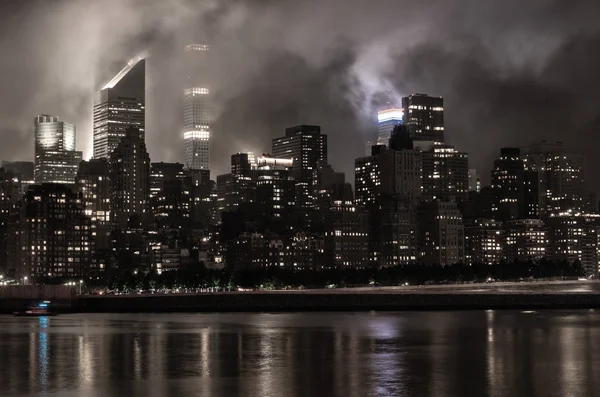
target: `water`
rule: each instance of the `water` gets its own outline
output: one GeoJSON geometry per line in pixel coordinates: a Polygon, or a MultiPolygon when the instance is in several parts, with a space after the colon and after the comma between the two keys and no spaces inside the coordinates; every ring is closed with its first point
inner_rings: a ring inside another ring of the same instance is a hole
{"type": "Polygon", "coordinates": [[[472,396],[600,396],[600,311],[530,312],[474,311],[468,312],[344,313],[260,314],[67,315],[50,318],[32,318],[0,317],[0,396],[108,396],[112,397],[193,396],[215,397],[244,396],[314,396],[318,397],[413,396],[467,397],[472,396]]]}

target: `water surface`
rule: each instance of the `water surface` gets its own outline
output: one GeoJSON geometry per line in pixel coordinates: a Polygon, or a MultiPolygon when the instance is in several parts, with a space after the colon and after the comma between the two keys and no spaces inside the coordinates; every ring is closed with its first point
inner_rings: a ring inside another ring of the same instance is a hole
{"type": "Polygon", "coordinates": [[[99,396],[121,397],[203,396],[207,397],[286,396],[344,397],[385,396],[505,397],[520,396],[600,396],[600,312],[596,311],[470,311],[466,312],[237,314],[145,314],[69,315],[47,318],[0,317],[0,396],[99,396]]]}

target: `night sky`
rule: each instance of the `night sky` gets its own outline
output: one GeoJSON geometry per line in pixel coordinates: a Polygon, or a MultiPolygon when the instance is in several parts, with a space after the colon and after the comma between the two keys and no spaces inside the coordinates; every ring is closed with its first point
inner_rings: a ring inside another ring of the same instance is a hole
{"type": "Polygon", "coordinates": [[[230,153],[238,151],[270,152],[270,138],[283,134],[284,127],[302,123],[319,124],[329,136],[330,162],[353,182],[353,159],[364,154],[364,141],[375,128],[373,117],[389,89],[395,98],[416,92],[445,96],[446,141],[469,153],[471,165],[487,179],[491,165],[501,146],[526,145],[541,139],[564,141],[587,155],[589,188],[600,190],[600,179],[592,178],[600,162],[600,23],[600,3],[596,0],[419,0],[267,0],[241,1],[207,0],[1,0],[0,5],[0,160],[33,160],[33,116],[39,113],[52,113],[78,125],[78,148],[90,157],[92,144],[92,103],[94,91],[136,53],[150,49],[147,140],[152,161],[182,161],[180,92],[176,83],[179,77],[175,54],[188,40],[190,28],[211,45],[211,67],[216,109],[212,158],[213,177],[228,170],[230,153]]]}

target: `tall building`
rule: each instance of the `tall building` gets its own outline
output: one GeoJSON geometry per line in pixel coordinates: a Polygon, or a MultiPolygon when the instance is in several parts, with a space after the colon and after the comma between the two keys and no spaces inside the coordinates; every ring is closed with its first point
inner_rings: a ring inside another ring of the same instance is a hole
{"type": "Polygon", "coordinates": [[[425,141],[444,142],[444,106],[442,97],[433,97],[423,94],[414,94],[402,99],[402,103],[404,118],[404,122],[408,127],[412,139],[416,141],[425,141]]]}
{"type": "Polygon", "coordinates": [[[357,207],[350,201],[334,201],[329,209],[326,213],[325,226],[325,239],[324,250],[327,258],[326,263],[330,264],[334,267],[343,268],[363,268],[369,265],[369,255],[368,212],[363,208],[357,207]]]}
{"type": "Polygon", "coordinates": [[[315,193],[317,188],[315,174],[320,163],[327,164],[327,135],[321,133],[321,128],[318,126],[304,125],[286,128],[286,133],[284,137],[276,138],[272,141],[272,153],[275,158],[286,159],[293,159],[292,173],[296,183],[296,205],[304,209],[313,207],[315,202],[315,193]]]}
{"type": "Polygon", "coordinates": [[[110,244],[110,228],[111,224],[110,209],[110,195],[109,164],[106,159],[91,159],[90,161],[81,161],[76,179],[77,190],[81,195],[84,214],[91,219],[92,236],[95,240],[97,249],[108,249],[110,244]]]}
{"type": "Polygon", "coordinates": [[[443,201],[465,201],[468,197],[469,188],[468,163],[468,154],[457,150],[453,146],[437,143],[428,150],[422,153],[423,159],[423,199],[426,201],[438,200],[443,201]]]}
{"type": "Polygon", "coordinates": [[[519,220],[513,220],[509,221],[504,224],[505,230],[504,258],[509,262],[541,259],[548,256],[548,231],[546,226],[542,220],[536,219],[521,219],[519,220]]]}
{"type": "Polygon", "coordinates": [[[572,152],[563,142],[549,142],[543,141],[524,149],[523,157],[526,170],[537,172],[538,176],[538,185],[534,186],[539,196],[538,200],[540,216],[546,217],[568,211],[580,211],[585,208],[587,191],[584,180],[584,168],[585,158],[583,154],[572,152]]]}
{"type": "Polygon", "coordinates": [[[469,169],[468,171],[469,185],[469,192],[480,192],[481,188],[481,181],[478,174],[476,169],[469,169]]]}
{"type": "Polygon", "coordinates": [[[451,202],[432,201],[434,202],[425,202],[420,206],[418,215],[419,219],[418,235],[420,260],[424,265],[439,265],[443,266],[450,265],[457,263],[464,263],[465,259],[465,252],[464,229],[462,216],[456,204],[451,202]]]}
{"type": "Polygon", "coordinates": [[[150,204],[156,224],[161,227],[176,228],[186,228],[189,226],[191,206],[191,193],[192,185],[190,177],[184,170],[184,165],[179,163],[161,163],[151,163],[150,180],[150,204]]]}
{"type": "Polygon", "coordinates": [[[257,158],[256,179],[256,200],[258,204],[264,208],[265,214],[273,218],[282,218],[290,213],[295,205],[295,194],[294,189],[297,185],[292,175],[293,160],[281,159],[268,156],[262,156],[257,158]]]}
{"type": "Polygon", "coordinates": [[[549,217],[546,222],[548,227],[548,238],[549,246],[548,255],[554,260],[565,260],[571,262],[580,261],[585,269],[587,276],[598,276],[598,232],[600,224],[600,217],[597,215],[575,214],[565,214],[549,217]]]}
{"type": "Polygon", "coordinates": [[[138,130],[143,140],[145,136],[145,83],[146,71],[144,55],[140,55],[128,62],[127,66],[123,69],[96,94],[94,101],[93,130],[93,158],[104,158],[109,159],[111,154],[125,135],[128,128],[132,127],[138,130]]]}
{"type": "Polygon", "coordinates": [[[422,157],[420,152],[414,148],[405,125],[399,125],[394,128],[388,147],[374,145],[371,156],[355,159],[355,198],[357,206],[363,206],[369,208],[369,244],[373,265],[381,267],[413,262],[416,260],[416,208],[422,197],[422,157]]]}
{"type": "Polygon", "coordinates": [[[79,278],[85,275],[90,271],[91,257],[94,251],[93,239],[91,237],[91,221],[84,213],[83,207],[78,195],[69,188],[60,184],[44,184],[31,187],[24,198],[21,210],[21,217],[22,233],[21,240],[23,265],[18,272],[19,278],[28,277],[32,280],[59,277],[70,278],[79,278]]]}
{"type": "Polygon", "coordinates": [[[10,162],[12,161],[2,161],[2,168],[12,173],[19,179],[21,186],[21,195],[24,195],[28,189],[29,186],[35,184],[34,177],[34,162],[18,161],[10,162]]]}
{"type": "Polygon", "coordinates": [[[387,146],[392,132],[396,126],[402,123],[403,117],[403,110],[395,108],[390,108],[378,112],[378,126],[377,145],[387,146]]]}
{"type": "Polygon", "coordinates": [[[131,222],[137,224],[147,222],[150,212],[149,202],[150,190],[149,178],[150,174],[150,161],[145,143],[138,129],[134,128],[129,128],[126,133],[110,156],[109,169],[111,197],[110,201],[112,222],[115,227],[123,230],[128,228],[131,222]]]}
{"type": "Polygon", "coordinates": [[[75,151],[76,143],[76,134],[74,125],[60,120],[57,116],[44,115],[39,115],[34,118],[35,136],[35,150],[34,179],[36,183],[56,183],[71,184],[75,182],[75,178],[79,164],[82,159],[82,152],[75,151]]]}
{"type": "Polygon", "coordinates": [[[206,66],[209,46],[204,44],[190,44],[185,47],[184,74],[185,78],[184,87],[183,135],[184,139],[184,164],[187,168],[195,170],[210,170],[210,142],[212,130],[212,122],[210,108],[210,100],[211,94],[209,84],[209,79],[206,66]]]}
{"type": "Polygon", "coordinates": [[[520,149],[516,148],[502,148],[500,157],[495,160],[493,169],[491,172],[491,184],[495,194],[493,208],[494,214],[494,218],[501,221],[505,221],[515,219],[523,219],[536,218],[538,215],[537,172],[525,169],[525,164],[521,156],[520,149]]]}
{"type": "Polygon", "coordinates": [[[469,226],[465,225],[465,254],[466,264],[472,265],[476,263],[490,265],[500,263],[503,257],[504,237],[503,223],[490,219],[479,219],[469,226]]]}
{"type": "Polygon", "coordinates": [[[17,266],[16,255],[16,250],[11,248],[11,240],[19,231],[13,221],[13,216],[18,209],[18,204],[21,197],[21,183],[19,177],[15,174],[0,167],[0,275],[14,275],[17,266]]]}

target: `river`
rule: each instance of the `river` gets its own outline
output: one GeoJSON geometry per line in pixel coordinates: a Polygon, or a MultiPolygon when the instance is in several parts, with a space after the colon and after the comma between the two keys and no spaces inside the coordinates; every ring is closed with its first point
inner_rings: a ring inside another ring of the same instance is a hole
{"type": "Polygon", "coordinates": [[[347,397],[386,396],[502,397],[523,396],[600,396],[600,311],[466,311],[458,312],[238,314],[127,314],[65,315],[47,318],[0,317],[0,396],[171,397],[197,396],[210,397],[284,396],[347,397]]]}

